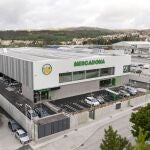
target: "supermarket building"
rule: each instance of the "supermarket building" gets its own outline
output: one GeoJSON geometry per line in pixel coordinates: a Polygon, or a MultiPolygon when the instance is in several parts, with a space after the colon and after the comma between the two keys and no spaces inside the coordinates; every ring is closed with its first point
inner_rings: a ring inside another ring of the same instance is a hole
{"type": "Polygon", "coordinates": [[[4,75],[21,83],[22,89],[22,94],[32,102],[36,103],[44,101],[55,100],[78,95],[91,92],[98,91],[106,87],[117,86],[123,85],[128,82],[128,77],[130,70],[131,56],[120,53],[112,53],[111,51],[102,53],[94,49],[83,49],[59,48],[55,49],[51,48],[12,48],[8,49],[0,49],[0,73],[4,75]]]}

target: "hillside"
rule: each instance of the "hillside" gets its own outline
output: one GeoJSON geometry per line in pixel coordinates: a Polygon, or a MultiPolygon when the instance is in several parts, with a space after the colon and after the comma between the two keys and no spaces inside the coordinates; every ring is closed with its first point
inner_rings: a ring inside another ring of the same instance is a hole
{"type": "MultiPolygon", "coordinates": [[[[29,31],[25,30],[11,31],[13,30],[5,31],[0,31],[0,39],[3,41],[11,40],[12,46],[15,46],[15,42],[12,41],[18,40],[23,41],[30,41],[30,42],[29,46],[33,46],[36,45],[40,46],[40,42],[41,44],[41,46],[46,45],[55,45],[63,43],[62,42],[67,43],[65,42],[71,41],[75,38],[78,39],[87,38],[85,39],[92,38],[90,39],[101,37],[104,35],[112,35],[112,36],[116,34],[116,37],[120,39],[108,41],[107,40],[106,38],[105,41],[102,39],[98,42],[94,40],[94,43],[91,41],[86,43],[93,44],[98,43],[103,44],[110,44],[115,42],[117,41],[124,40],[126,39],[119,38],[118,35],[119,34],[125,33],[127,35],[134,32],[140,32],[145,33],[149,32],[150,34],[150,30],[133,30],[135,29],[127,30],[111,30],[102,28],[92,27],[78,27],[76,28],[69,28],[50,30],[39,30],[29,31]]],[[[128,40],[133,40],[135,39],[131,37],[131,39],[129,36],[128,40]]],[[[25,46],[20,43],[19,45],[20,46],[25,46]]],[[[137,37],[136,40],[138,40],[137,37]]],[[[3,45],[2,43],[1,46],[3,45]]]]}
{"type": "Polygon", "coordinates": [[[30,31],[0,31],[0,39],[7,40],[41,40],[48,40],[46,39],[53,40],[65,40],[63,41],[72,40],[74,38],[79,38],[96,37],[102,35],[114,34],[116,32],[109,30],[105,29],[91,28],[86,28],[82,27],[84,28],[70,28],[58,30],[48,30],[30,31]]]}

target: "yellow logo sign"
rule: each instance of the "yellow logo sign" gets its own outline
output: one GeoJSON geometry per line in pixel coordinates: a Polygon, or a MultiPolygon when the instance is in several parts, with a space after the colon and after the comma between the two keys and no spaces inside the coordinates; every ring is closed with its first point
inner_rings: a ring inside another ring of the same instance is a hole
{"type": "Polygon", "coordinates": [[[49,75],[52,71],[52,66],[50,64],[46,64],[42,67],[42,71],[44,75],[49,75]]]}

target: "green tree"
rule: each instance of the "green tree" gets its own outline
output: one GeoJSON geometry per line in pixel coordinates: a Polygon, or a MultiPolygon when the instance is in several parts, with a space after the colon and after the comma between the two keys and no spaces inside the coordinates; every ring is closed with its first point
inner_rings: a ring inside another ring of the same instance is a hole
{"type": "Polygon", "coordinates": [[[145,140],[147,136],[147,132],[143,132],[145,131],[141,128],[139,128],[139,134],[137,138],[136,139],[136,143],[135,150],[150,150],[150,146],[145,143],[145,140]]]}
{"type": "Polygon", "coordinates": [[[132,124],[132,129],[131,131],[133,135],[133,136],[138,137],[139,133],[139,128],[142,128],[143,130],[143,132],[147,132],[147,135],[145,139],[146,140],[150,138],[150,104],[148,104],[148,105],[140,109],[139,110],[138,112],[134,113],[132,113],[130,120],[130,121],[133,125],[132,124]]]}
{"type": "Polygon", "coordinates": [[[107,131],[105,128],[105,132],[104,139],[102,139],[102,144],[101,142],[100,149],[103,150],[133,150],[133,148],[131,144],[126,138],[122,138],[117,132],[118,131],[114,131],[112,127],[110,125],[107,131]]]}

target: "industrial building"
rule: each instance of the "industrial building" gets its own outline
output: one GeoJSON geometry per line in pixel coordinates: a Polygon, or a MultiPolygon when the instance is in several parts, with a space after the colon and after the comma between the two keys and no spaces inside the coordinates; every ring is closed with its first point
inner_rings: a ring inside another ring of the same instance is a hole
{"type": "Polygon", "coordinates": [[[19,49],[9,49],[5,52],[2,48],[0,54],[0,72],[4,75],[19,82],[22,88],[22,93],[25,97],[29,99],[35,103],[39,101],[50,100],[54,100],[63,98],[77,95],[90,92],[97,91],[102,88],[113,85],[118,85],[122,83],[125,76],[129,74],[130,68],[131,59],[129,55],[117,54],[114,55],[110,53],[102,54],[89,49],[85,50],[65,49],[56,49],[24,48],[19,49]]]}
{"type": "MultiPolygon", "coordinates": [[[[109,87],[115,87],[124,85],[130,81],[128,77],[130,73],[131,56],[118,51],[103,51],[103,52],[93,49],[77,48],[60,47],[56,48],[16,48],[0,49],[0,74],[1,78],[0,83],[1,87],[0,94],[0,106],[6,110],[20,125],[30,133],[33,139],[37,139],[49,135],[74,127],[76,125],[85,121],[89,118],[89,112],[81,113],[79,118],[62,111],[64,107],[61,105],[62,110],[53,103],[55,101],[62,103],[72,99],[76,101],[78,97],[78,101],[89,93],[96,93],[109,87]],[[50,116],[38,118],[31,120],[27,118],[26,109],[33,109],[39,106],[44,107],[50,116]],[[7,86],[15,85],[16,83],[17,91],[13,91],[7,86]]],[[[74,110],[78,109],[83,111],[87,105],[77,104],[73,104],[76,109],[71,106],[65,106],[69,110],[74,110]]]]}
{"type": "Polygon", "coordinates": [[[139,52],[137,53],[148,52],[149,54],[150,46],[150,42],[146,41],[123,41],[116,43],[112,44],[112,48],[116,50],[125,50],[125,52],[130,54],[131,53],[139,52]]]}

